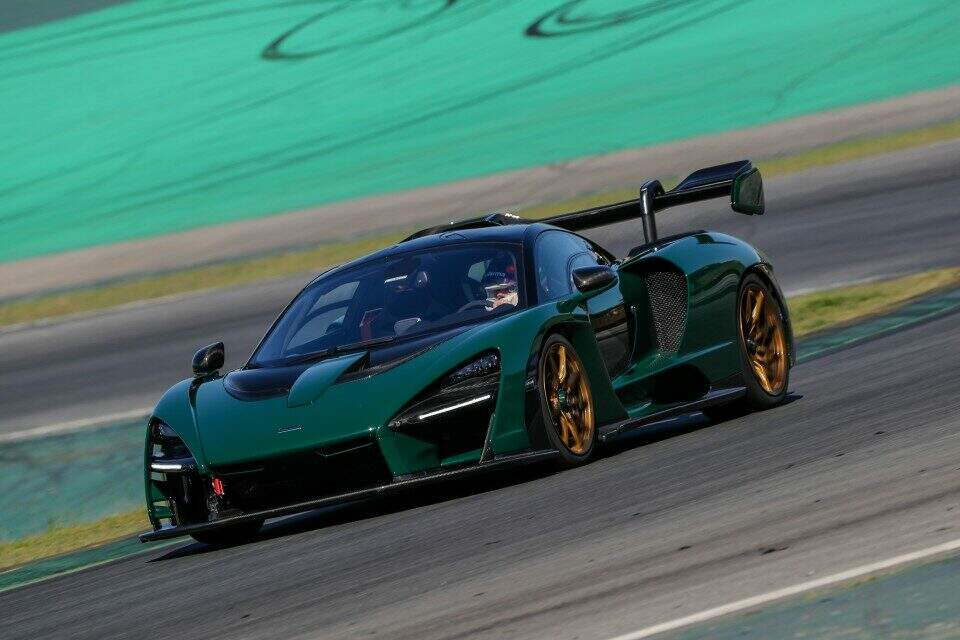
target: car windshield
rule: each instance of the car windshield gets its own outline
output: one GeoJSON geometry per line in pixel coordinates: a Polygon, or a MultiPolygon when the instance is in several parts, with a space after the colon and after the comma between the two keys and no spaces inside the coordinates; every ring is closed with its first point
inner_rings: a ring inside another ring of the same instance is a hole
{"type": "Polygon", "coordinates": [[[291,304],[266,336],[250,361],[251,367],[281,366],[322,358],[341,352],[356,350],[410,336],[423,335],[458,325],[500,316],[520,308],[524,300],[518,246],[506,244],[478,243],[454,245],[382,258],[324,276],[307,287],[291,304]]]}

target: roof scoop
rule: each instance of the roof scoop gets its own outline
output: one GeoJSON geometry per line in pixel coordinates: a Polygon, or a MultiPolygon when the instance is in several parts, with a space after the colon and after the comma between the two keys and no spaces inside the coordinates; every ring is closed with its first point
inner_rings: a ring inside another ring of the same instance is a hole
{"type": "MultiPolygon", "coordinates": [[[[640,219],[646,244],[657,241],[656,212],[673,206],[729,196],[731,208],[736,212],[748,215],[762,215],[765,210],[762,176],[749,159],[700,169],[689,175],[671,190],[665,191],[659,180],[649,180],[641,186],[639,196],[633,199],[542,219],[541,222],[572,231],[576,231],[608,225],[632,219],[640,219]]],[[[407,237],[405,241],[456,230],[531,223],[531,221],[509,213],[497,212],[480,217],[423,229],[407,237]]]]}
{"type": "Polygon", "coordinates": [[[530,221],[514,214],[503,212],[494,212],[480,217],[459,221],[454,221],[444,225],[440,225],[423,229],[412,234],[402,240],[404,242],[426,236],[465,229],[479,228],[495,226],[502,226],[514,224],[525,224],[530,221]]]}

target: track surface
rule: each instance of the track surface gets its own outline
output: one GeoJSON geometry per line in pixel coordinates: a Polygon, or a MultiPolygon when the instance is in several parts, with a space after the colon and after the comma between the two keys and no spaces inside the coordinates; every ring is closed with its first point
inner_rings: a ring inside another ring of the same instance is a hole
{"type": "MultiPolygon", "coordinates": [[[[887,276],[958,263],[960,236],[958,194],[960,190],[960,140],[771,180],[767,184],[768,215],[761,217],[738,216],[720,202],[666,213],[658,217],[661,235],[698,227],[716,229],[739,235],[769,253],[788,292],[828,286],[844,281],[887,276]]],[[[188,374],[189,359],[196,348],[222,338],[227,344],[228,366],[240,364],[280,310],[305,280],[294,278],[213,294],[203,294],[98,316],[0,334],[0,371],[17,371],[0,379],[0,433],[120,412],[152,405],[167,386],[188,374]]],[[[626,224],[598,231],[595,238],[621,255],[640,240],[637,225],[626,224]]]]}
{"type": "Polygon", "coordinates": [[[423,496],[423,502],[392,512],[373,504],[316,514],[271,526],[261,540],[233,549],[213,549],[195,543],[124,560],[0,595],[5,638],[157,637],[178,629],[198,638],[361,637],[386,635],[392,638],[602,638],[957,537],[960,490],[960,377],[945,373],[946,364],[960,361],[960,315],[955,314],[806,363],[795,370],[790,385],[795,400],[780,408],[714,426],[696,417],[628,437],[595,464],[565,473],[520,475],[441,496],[423,496]]]}

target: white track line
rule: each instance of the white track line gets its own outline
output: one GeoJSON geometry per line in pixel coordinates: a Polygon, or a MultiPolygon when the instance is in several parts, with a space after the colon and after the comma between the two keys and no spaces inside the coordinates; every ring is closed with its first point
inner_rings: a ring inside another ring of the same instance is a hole
{"type": "Polygon", "coordinates": [[[0,443],[13,442],[77,431],[98,426],[105,426],[110,423],[133,419],[147,416],[152,412],[152,407],[148,407],[92,418],[75,420],[46,426],[32,428],[0,434],[0,443]]]}
{"type": "Polygon", "coordinates": [[[917,551],[905,554],[824,577],[737,601],[666,622],[647,627],[609,639],[612,640],[638,640],[691,625],[704,622],[718,617],[748,609],[811,590],[828,586],[894,567],[898,565],[919,560],[947,552],[960,549],[960,538],[952,541],[917,551]]]}

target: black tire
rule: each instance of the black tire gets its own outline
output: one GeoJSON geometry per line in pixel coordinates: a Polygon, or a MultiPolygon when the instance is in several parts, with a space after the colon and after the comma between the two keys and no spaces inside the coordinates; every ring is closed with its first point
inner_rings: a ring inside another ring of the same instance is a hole
{"type": "Polygon", "coordinates": [[[239,544],[250,541],[256,537],[263,525],[263,520],[253,520],[255,521],[246,522],[206,531],[201,531],[190,534],[192,538],[198,542],[209,545],[216,546],[227,546],[239,544]]]}
{"type": "Polygon", "coordinates": [[[538,367],[538,384],[541,409],[541,422],[547,445],[559,452],[558,466],[565,468],[577,466],[587,463],[592,457],[596,448],[597,438],[597,426],[593,411],[592,390],[589,378],[575,349],[571,343],[559,334],[554,334],[545,339],[541,352],[538,367]],[[552,356],[558,349],[562,349],[567,362],[575,363],[578,378],[577,383],[581,382],[585,387],[585,394],[579,391],[569,405],[565,393],[561,401],[557,396],[557,391],[547,387],[556,376],[556,371],[551,371],[553,361],[552,356]],[[564,420],[569,420],[570,416],[579,416],[581,422],[577,425],[576,440],[572,431],[564,429],[555,417],[560,404],[563,404],[564,420]],[[589,435],[585,435],[587,422],[589,420],[589,435]]]}
{"type": "Polygon", "coordinates": [[[750,273],[742,280],[738,293],[735,311],[735,321],[738,328],[738,342],[741,374],[746,391],[742,398],[732,403],[704,409],[703,413],[713,421],[722,421],[738,417],[752,411],[763,410],[779,405],[785,400],[789,385],[790,361],[789,346],[786,340],[786,314],[781,303],[764,280],[754,273],[750,273]],[[758,291],[763,295],[763,314],[768,314],[771,320],[775,319],[776,325],[771,331],[780,331],[779,339],[774,338],[773,343],[777,347],[764,349],[774,354],[776,376],[767,374],[767,379],[761,379],[755,367],[765,369],[754,361],[758,347],[745,333],[747,320],[742,317],[744,306],[748,301],[746,297],[758,291]]]}

